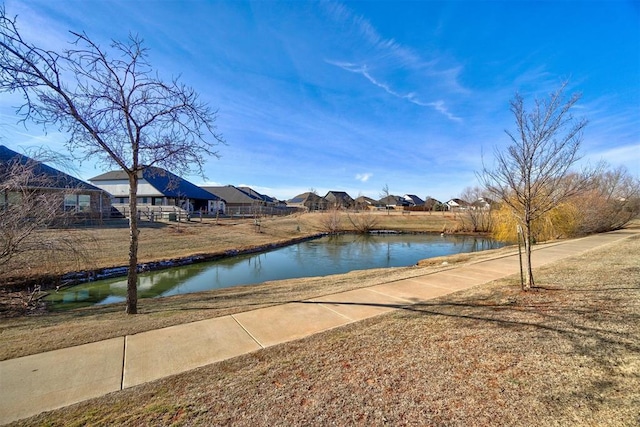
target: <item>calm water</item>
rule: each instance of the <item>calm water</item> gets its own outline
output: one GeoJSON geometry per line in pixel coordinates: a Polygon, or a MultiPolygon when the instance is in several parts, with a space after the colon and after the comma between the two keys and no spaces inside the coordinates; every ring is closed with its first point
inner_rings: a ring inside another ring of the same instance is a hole
{"type": "MultiPolygon", "coordinates": [[[[308,241],[258,254],[242,255],[216,261],[139,274],[139,298],[159,297],[284,279],[345,273],[350,271],[377,268],[408,266],[416,264],[419,260],[433,257],[498,248],[504,245],[491,239],[467,236],[441,236],[437,234],[389,234],[385,235],[346,235],[330,236],[308,241]]],[[[47,300],[53,303],[54,308],[62,309],[99,304],[105,304],[126,301],[126,278],[115,278],[75,286],[47,296],[47,300]]]]}

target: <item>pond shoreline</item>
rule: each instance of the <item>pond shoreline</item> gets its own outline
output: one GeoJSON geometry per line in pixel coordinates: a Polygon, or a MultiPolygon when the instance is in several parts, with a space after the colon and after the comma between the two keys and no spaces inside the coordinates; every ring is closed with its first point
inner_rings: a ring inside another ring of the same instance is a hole
{"type": "MultiPolygon", "coordinates": [[[[501,247],[503,243],[485,237],[454,235],[445,236],[440,233],[340,233],[325,235],[318,239],[304,240],[291,245],[265,246],[241,253],[237,251],[229,252],[225,256],[206,262],[203,256],[197,259],[189,258],[159,265],[141,265],[138,286],[138,299],[153,298],[276,281],[301,278],[324,277],[356,271],[416,266],[421,260],[461,253],[478,252],[501,247]]],[[[55,311],[87,306],[122,302],[126,299],[127,277],[122,275],[127,269],[120,269],[115,271],[111,270],[100,276],[91,277],[90,281],[48,292],[43,301],[55,311]]]]}
{"type": "MultiPolygon", "coordinates": [[[[111,279],[126,278],[128,270],[127,265],[94,269],[78,270],[59,275],[43,276],[22,280],[18,280],[13,283],[4,285],[1,290],[3,301],[6,297],[17,298],[23,301],[28,312],[35,314],[44,311],[49,312],[49,302],[45,301],[52,292],[62,291],[75,286],[111,279]]],[[[221,251],[138,263],[138,273],[145,273],[152,272],[223,260],[241,256],[265,253],[331,235],[360,235],[364,234],[373,236],[396,235],[447,235],[461,237],[465,236],[485,238],[489,237],[488,233],[473,233],[467,232],[445,233],[430,231],[412,231],[381,229],[363,233],[346,232],[332,233],[322,232],[238,249],[228,249],[221,251]]]]}
{"type": "MultiPolygon", "coordinates": [[[[213,261],[241,255],[253,254],[272,250],[323,237],[329,233],[318,233],[312,235],[291,239],[284,241],[254,246],[243,249],[234,249],[218,252],[199,254],[186,257],[175,258],[139,263],[138,268],[139,273],[162,270],[177,267],[213,261]]],[[[27,279],[3,286],[6,290],[17,291],[32,287],[39,287],[40,291],[57,290],[81,284],[93,282],[99,280],[121,277],[126,277],[128,272],[128,266],[116,266],[104,268],[69,272],[62,275],[40,277],[27,279]]]]}
{"type": "MultiPolygon", "coordinates": [[[[29,291],[33,288],[39,288],[40,291],[57,290],[77,285],[110,278],[125,277],[128,272],[128,265],[73,271],[60,275],[40,276],[21,280],[17,278],[11,283],[3,285],[4,290],[13,292],[29,291]]],[[[155,261],[138,263],[138,273],[154,271],[219,260],[236,256],[264,252],[316,239],[332,234],[361,234],[363,233],[345,232],[334,233],[322,232],[277,242],[253,246],[243,249],[231,249],[220,252],[198,254],[185,257],[171,258],[155,261]]],[[[490,233],[475,233],[467,232],[441,233],[430,231],[376,230],[370,230],[367,234],[375,235],[394,234],[431,234],[488,237],[490,233]]]]}

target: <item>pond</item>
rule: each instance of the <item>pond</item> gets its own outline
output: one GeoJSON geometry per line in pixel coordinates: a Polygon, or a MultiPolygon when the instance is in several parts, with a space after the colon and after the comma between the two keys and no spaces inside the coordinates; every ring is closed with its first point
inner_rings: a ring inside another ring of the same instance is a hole
{"type": "MultiPolygon", "coordinates": [[[[504,244],[491,239],[473,236],[457,236],[434,234],[398,234],[356,235],[344,234],[328,236],[291,245],[266,252],[235,256],[214,261],[143,273],[139,274],[138,293],[139,298],[159,297],[260,283],[268,281],[346,273],[355,270],[378,268],[412,266],[422,259],[498,248],[504,244]]],[[[45,298],[53,309],[67,309],[98,304],[106,304],[126,301],[126,276],[92,282],[67,288],[51,294],[45,298]]]]}

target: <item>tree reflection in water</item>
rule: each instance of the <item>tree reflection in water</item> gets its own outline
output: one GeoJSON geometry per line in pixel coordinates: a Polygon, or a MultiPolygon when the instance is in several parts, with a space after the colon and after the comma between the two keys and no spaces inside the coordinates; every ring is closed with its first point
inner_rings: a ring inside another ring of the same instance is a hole
{"type": "MultiPolygon", "coordinates": [[[[344,234],[327,236],[262,253],[236,256],[211,262],[190,265],[140,274],[138,288],[139,298],[147,298],[188,293],[275,280],[346,273],[350,271],[377,268],[397,267],[413,265],[422,259],[468,252],[473,252],[502,247],[502,243],[490,239],[474,236],[444,236],[437,234],[408,234],[356,235],[344,234]]],[[[52,294],[46,298],[54,308],[62,309],[125,301],[126,294],[126,278],[116,278],[89,283],[68,288],[52,294]]]]}

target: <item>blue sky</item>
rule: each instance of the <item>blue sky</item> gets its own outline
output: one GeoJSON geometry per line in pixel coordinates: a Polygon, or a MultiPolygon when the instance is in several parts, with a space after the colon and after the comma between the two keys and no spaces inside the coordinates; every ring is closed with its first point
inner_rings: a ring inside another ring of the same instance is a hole
{"type": "MultiPolygon", "coordinates": [[[[589,120],[583,143],[584,162],[608,161],[612,166],[625,165],[634,176],[640,176],[640,3],[632,1],[367,1],[345,2],[323,1],[73,1],[5,0],[8,15],[16,15],[25,39],[56,50],[70,40],[68,30],[83,31],[105,47],[110,39],[125,39],[130,32],[140,34],[150,51],[150,62],[164,79],[178,75],[218,112],[217,127],[229,144],[219,147],[220,159],[212,158],[205,167],[208,185],[244,185],[284,200],[313,188],[321,195],[332,189],[379,199],[385,184],[393,195],[413,194],[447,200],[477,184],[475,172],[492,160],[494,147],[503,147],[509,142],[504,130],[514,128],[508,102],[518,90],[528,101],[547,94],[569,78],[571,91],[584,94],[574,113],[589,120]]],[[[4,93],[0,99],[0,142],[17,151],[33,145],[62,146],[65,136],[51,129],[45,134],[39,126],[19,126],[13,108],[20,99],[4,93]]],[[[105,171],[85,161],[78,170],[84,180],[105,171]]],[[[205,183],[201,177],[189,176],[192,183],[205,183]]]]}

